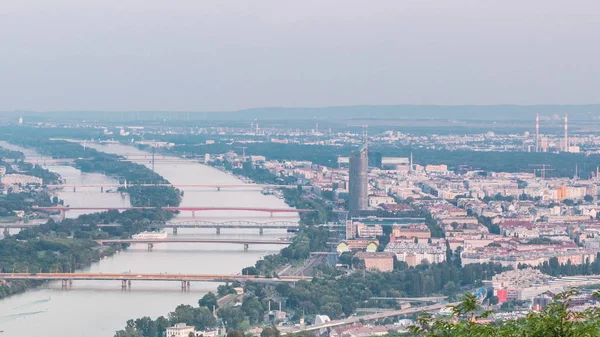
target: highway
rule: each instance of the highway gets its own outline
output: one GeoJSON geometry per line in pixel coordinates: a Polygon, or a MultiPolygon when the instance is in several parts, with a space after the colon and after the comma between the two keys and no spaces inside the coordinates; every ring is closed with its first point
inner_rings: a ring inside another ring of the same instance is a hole
{"type": "Polygon", "coordinates": [[[283,327],[280,330],[282,335],[297,333],[304,331],[312,331],[357,323],[362,320],[367,321],[376,320],[385,318],[421,312],[434,311],[439,310],[448,306],[457,304],[460,302],[453,302],[455,303],[441,304],[437,304],[426,306],[413,307],[405,309],[389,311],[374,314],[359,316],[353,316],[345,319],[335,320],[321,324],[303,326],[283,327]]]}

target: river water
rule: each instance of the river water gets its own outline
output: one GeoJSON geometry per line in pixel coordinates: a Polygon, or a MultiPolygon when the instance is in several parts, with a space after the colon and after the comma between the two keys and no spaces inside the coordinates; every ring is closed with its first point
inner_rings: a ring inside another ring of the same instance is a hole
{"type": "MultiPolygon", "coordinates": [[[[122,291],[119,281],[75,281],[70,289],[63,290],[59,281],[0,301],[0,331],[0,335],[30,337],[42,335],[68,337],[112,337],[117,329],[123,328],[127,319],[149,316],[153,318],[166,314],[180,304],[196,305],[201,296],[209,291],[216,291],[217,283],[192,283],[190,291],[182,291],[178,282],[147,282],[134,280],[130,290],[122,291]]],[[[133,245],[128,249],[92,265],[84,271],[100,273],[211,273],[236,274],[244,267],[254,264],[262,255],[276,253],[283,246],[251,245],[248,252],[244,252],[240,244],[180,244],[155,244],[153,251],[148,251],[146,245],[133,245]]],[[[183,188],[184,194],[181,206],[227,206],[284,208],[288,206],[281,200],[273,196],[262,195],[259,191],[237,190],[222,190],[183,188]]],[[[189,184],[240,183],[236,177],[207,166],[174,158],[156,161],[154,170],[174,184],[181,183],[189,184]]],[[[85,191],[81,189],[60,192],[58,196],[71,206],[129,206],[129,200],[118,193],[101,193],[97,187],[85,191]]],[[[285,230],[266,230],[261,237],[257,229],[224,229],[217,236],[214,229],[180,229],[177,237],[220,238],[255,238],[274,239],[289,236],[285,230]]],[[[47,168],[62,175],[68,183],[115,183],[114,179],[98,174],[85,174],[69,166],[48,166],[47,168]]],[[[244,220],[266,222],[274,220],[259,213],[210,211],[196,214],[196,218],[218,221],[244,220]]],[[[103,145],[93,144],[94,149],[119,154],[149,154],[135,148],[116,144],[103,145]]],[[[32,151],[12,146],[9,148],[25,152],[27,159],[40,156],[32,151]]],[[[275,219],[297,221],[297,216],[279,216],[275,215],[275,219]]],[[[190,214],[183,213],[177,216],[182,220],[189,218],[190,214]]],[[[67,216],[77,216],[68,211],[67,216]]]]}

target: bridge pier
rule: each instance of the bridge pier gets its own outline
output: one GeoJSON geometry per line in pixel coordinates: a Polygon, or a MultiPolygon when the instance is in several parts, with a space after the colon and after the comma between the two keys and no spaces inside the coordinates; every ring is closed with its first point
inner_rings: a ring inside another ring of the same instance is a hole
{"type": "Polygon", "coordinates": [[[76,191],[76,187],[74,185],[73,189],[73,193],[77,192],[76,191]]]}
{"type": "Polygon", "coordinates": [[[182,280],[181,283],[181,287],[182,291],[186,291],[189,290],[190,286],[190,281],[188,281],[182,280]]]}
{"type": "Polygon", "coordinates": [[[273,212],[270,212],[270,217],[273,217],[273,212]]]}
{"type": "Polygon", "coordinates": [[[244,244],[244,251],[247,252],[249,248],[249,244],[244,244]]]}
{"type": "Polygon", "coordinates": [[[68,287],[68,280],[64,279],[62,281],[62,288],[64,289],[68,287]]]}
{"type": "Polygon", "coordinates": [[[219,186],[217,186],[217,191],[220,191],[221,189],[221,187],[219,186]]]}
{"type": "Polygon", "coordinates": [[[100,192],[103,193],[104,192],[104,188],[102,185],[100,188],[100,192]]]}
{"type": "Polygon", "coordinates": [[[131,280],[121,280],[121,290],[126,290],[131,287],[131,280]]]}
{"type": "Polygon", "coordinates": [[[153,243],[148,243],[148,250],[151,251],[153,247],[153,243]]]}
{"type": "Polygon", "coordinates": [[[177,235],[177,229],[178,231],[177,227],[173,227],[173,234],[176,235],[177,235]]]}
{"type": "Polygon", "coordinates": [[[8,237],[10,235],[9,232],[9,228],[7,227],[5,227],[3,232],[3,236],[6,237],[8,237]]]}
{"type": "Polygon", "coordinates": [[[196,211],[192,210],[192,217],[195,218],[195,212],[196,211]]]}
{"type": "Polygon", "coordinates": [[[264,231],[263,227],[260,227],[259,230],[259,234],[262,235],[263,235],[264,231]]]}
{"type": "Polygon", "coordinates": [[[61,220],[61,221],[65,219],[66,217],[66,211],[62,209],[61,208],[59,215],[59,216],[61,220]]]}
{"type": "Polygon", "coordinates": [[[216,234],[219,235],[221,234],[221,228],[217,227],[216,230],[216,234]]]}

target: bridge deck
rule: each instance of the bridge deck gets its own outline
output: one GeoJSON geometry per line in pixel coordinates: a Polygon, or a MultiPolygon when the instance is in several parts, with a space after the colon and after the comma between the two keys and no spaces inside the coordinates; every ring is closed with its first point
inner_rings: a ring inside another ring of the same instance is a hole
{"type": "Polygon", "coordinates": [[[97,240],[98,244],[119,243],[223,243],[246,244],[277,244],[286,245],[292,242],[288,240],[271,240],[249,239],[205,239],[183,238],[167,238],[165,239],[115,239],[97,240]]]}
{"type": "Polygon", "coordinates": [[[241,207],[212,207],[208,206],[204,207],[203,206],[195,207],[119,207],[65,207],[61,206],[43,207],[35,206],[31,209],[42,211],[59,211],[64,212],[72,210],[87,211],[130,210],[161,209],[172,211],[248,211],[272,213],[303,213],[316,211],[311,209],[276,208],[241,207]]]}
{"type": "Polygon", "coordinates": [[[226,282],[236,280],[246,280],[260,282],[294,282],[302,280],[310,280],[310,277],[296,276],[281,276],[278,278],[268,278],[260,276],[235,275],[217,274],[180,274],[132,273],[130,274],[108,273],[17,273],[0,273],[0,280],[129,280],[152,281],[207,281],[226,282]]]}

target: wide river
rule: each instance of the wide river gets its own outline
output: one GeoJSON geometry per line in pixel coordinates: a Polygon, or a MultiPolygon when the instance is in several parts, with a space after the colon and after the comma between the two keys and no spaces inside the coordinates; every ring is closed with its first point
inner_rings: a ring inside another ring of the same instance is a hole
{"type": "MultiPolygon", "coordinates": [[[[0,300],[0,336],[36,337],[40,335],[68,337],[112,337],[116,330],[123,328],[128,319],[149,316],[153,318],[166,314],[180,304],[197,305],[198,300],[208,291],[216,291],[217,283],[192,283],[190,290],[183,292],[179,282],[147,282],[134,280],[130,290],[122,291],[119,281],[75,281],[70,289],[63,290],[60,281],[0,300]]],[[[262,255],[275,253],[284,246],[271,245],[251,245],[247,253],[239,244],[171,244],[155,244],[153,251],[148,251],[146,245],[132,245],[129,249],[92,265],[84,271],[99,273],[190,273],[205,274],[210,273],[237,274],[244,267],[254,264],[262,255]]],[[[181,206],[228,206],[284,208],[288,206],[281,200],[273,196],[262,195],[258,190],[224,190],[181,188],[185,192],[181,206]]],[[[162,158],[155,161],[155,171],[174,184],[214,184],[241,183],[236,177],[207,166],[172,157],[162,158]]],[[[101,193],[98,188],[61,191],[58,196],[71,206],[129,206],[129,199],[117,193],[101,193]]],[[[255,238],[274,239],[289,236],[285,230],[265,230],[264,235],[260,236],[258,229],[222,229],[218,236],[213,229],[180,229],[177,237],[218,238],[255,238]]],[[[47,166],[49,170],[59,173],[70,184],[115,183],[114,179],[98,174],[88,174],[67,166],[47,166]]],[[[240,220],[266,222],[275,220],[261,213],[212,211],[196,213],[196,217],[218,222],[240,220]]],[[[94,148],[109,153],[147,155],[149,154],[132,147],[115,144],[104,145],[92,144],[94,148]]],[[[11,149],[23,151],[28,159],[41,157],[33,151],[11,146],[11,149]]],[[[274,215],[276,220],[297,221],[297,214],[292,215],[274,215]]],[[[192,215],[183,213],[177,216],[182,220],[192,215]]],[[[66,216],[77,216],[68,212],[66,216]]]]}

